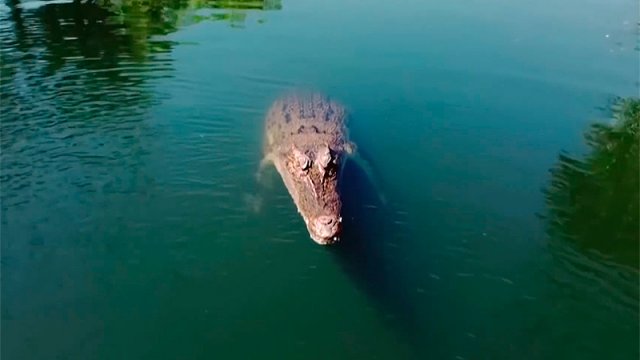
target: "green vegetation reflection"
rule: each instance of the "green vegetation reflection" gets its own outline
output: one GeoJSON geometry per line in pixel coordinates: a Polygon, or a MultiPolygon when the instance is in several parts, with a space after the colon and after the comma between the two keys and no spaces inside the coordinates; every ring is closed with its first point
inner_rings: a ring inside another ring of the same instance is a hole
{"type": "MultiPolygon", "coordinates": [[[[184,26],[206,20],[223,20],[234,26],[243,23],[249,13],[263,14],[263,10],[277,10],[281,8],[280,1],[257,1],[153,0],[143,1],[115,0],[36,2],[6,0],[7,11],[0,14],[0,69],[0,141],[3,149],[0,159],[2,166],[3,206],[11,206],[8,196],[18,198],[31,179],[27,176],[11,176],[9,169],[30,169],[29,177],[38,176],[35,172],[56,173],[55,162],[24,156],[23,144],[40,139],[39,154],[48,157],[58,151],[66,157],[72,144],[94,144],[89,157],[82,154],[74,158],[74,164],[85,167],[78,175],[82,184],[97,184],[102,179],[97,170],[88,171],[86,167],[105,166],[109,163],[131,169],[136,167],[148,150],[151,137],[146,120],[148,111],[160,97],[154,90],[154,79],[173,76],[173,58],[169,55],[176,43],[164,36],[184,26]],[[51,167],[33,168],[34,163],[46,164],[51,167]]],[[[130,182],[139,181],[140,176],[130,182]]]]}
{"type": "Polygon", "coordinates": [[[551,169],[552,179],[550,184],[545,190],[546,202],[548,206],[548,230],[552,239],[563,239],[583,250],[594,251],[620,264],[638,267],[640,222],[639,217],[639,154],[640,98],[617,99],[612,107],[613,115],[610,123],[599,123],[592,125],[586,134],[586,138],[590,151],[584,158],[580,159],[565,153],[560,154],[557,164],[551,169]]]}
{"type": "MultiPolygon", "coordinates": [[[[98,0],[98,4],[102,7],[108,9],[114,13],[119,21],[140,32],[147,35],[166,34],[174,31],[180,27],[194,24],[205,20],[214,21],[227,21],[232,27],[243,27],[247,17],[247,11],[264,10],[280,10],[282,6],[280,0],[265,0],[261,1],[251,0],[245,1],[241,0],[235,1],[193,0],[150,0],[146,1],[134,0],[98,0]]],[[[256,22],[261,23],[265,20],[261,18],[256,22]]]]}

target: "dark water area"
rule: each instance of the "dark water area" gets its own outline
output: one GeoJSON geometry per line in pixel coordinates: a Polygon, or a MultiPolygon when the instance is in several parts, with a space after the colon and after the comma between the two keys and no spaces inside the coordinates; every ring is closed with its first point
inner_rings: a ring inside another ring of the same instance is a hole
{"type": "Polygon", "coordinates": [[[0,4],[0,168],[1,359],[327,359],[637,359],[639,355],[639,133],[640,125],[638,25],[638,1],[507,2],[502,0],[430,2],[280,1],[6,1],[0,4]],[[344,240],[332,248],[315,245],[275,169],[266,171],[263,185],[255,177],[262,154],[263,119],[268,106],[280,95],[295,88],[319,90],[345,105],[351,114],[348,131],[371,167],[347,161],[342,181],[344,240]]]}

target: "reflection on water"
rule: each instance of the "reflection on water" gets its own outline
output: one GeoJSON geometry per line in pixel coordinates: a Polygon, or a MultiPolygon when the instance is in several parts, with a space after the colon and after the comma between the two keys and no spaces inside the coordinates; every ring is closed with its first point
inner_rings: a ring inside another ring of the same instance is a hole
{"type": "MultiPolygon", "coordinates": [[[[127,317],[153,307],[148,298],[139,306],[135,288],[126,287],[128,283],[150,284],[154,291],[160,291],[153,277],[125,270],[140,263],[140,238],[160,238],[146,227],[145,220],[154,216],[145,206],[154,196],[163,195],[147,165],[151,154],[156,152],[156,132],[150,110],[164,98],[155,91],[158,81],[170,78],[175,70],[171,54],[177,44],[165,36],[182,27],[205,21],[224,21],[234,26],[242,25],[249,11],[280,9],[279,1],[153,1],[149,2],[133,1],[62,1],[50,2],[9,0],[0,10],[0,156],[2,256],[2,359],[65,358],[90,359],[101,353],[107,358],[137,357],[143,350],[115,348],[104,343],[118,337],[133,338],[121,330],[125,322],[118,320],[109,309],[123,309],[127,317]],[[120,303],[119,288],[124,294],[120,303]]],[[[174,205],[189,198],[188,193],[177,201],[175,196],[166,201],[174,205]]],[[[148,332],[148,317],[135,323],[148,332]]],[[[165,213],[157,216],[163,224],[172,223],[165,213]]],[[[165,226],[164,234],[170,233],[177,227],[165,226]]],[[[168,281],[165,273],[161,283],[168,281]]]]}
{"type": "Polygon", "coordinates": [[[575,315],[580,313],[598,325],[603,336],[613,336],[620,350],[613,355],[620,358],[633,358],[638,356],[638,346],[633,350],[623,351],[624,345],[636,343],[639,335],[638,322],[640,318],[638,303],[640,299],[640,276],[638,267],[640,218],[639,209],[639,170],[640,100],[635,98],[616,99],[613,105],[613,118],[607,122],[592,124],[586,134],[588,150],[584,157],[572,156],[564,152],[559,155],[557,164],[550,170],[551,176],[549,185],[544,189],[547,211],[544,215],[549,241],[549,250],[554,259],[554,266],[548,281],[556,288],[548,300],[556,304],[552,316],[565,321],[579,321],[575,315]],[[620,314],[622,318],[615,320],[614,314],[620,314]],[[590,299],[589,303],[585,302],[586,295],[590,299]]]}
{"type": "MultiPolygon", "coordinates": [[[[38,178],[37,172],[65,171],[72,163],[52,160],[60,156],[73,158],[86,165],[102,161],[134,164],[145,152],[143,144],[147,135],[143,121],[145,112],[154,103],[153,80],[171,75],[172,66],[169,55],[173,45],[171,41],[154,37],[175,31],[178,26],[204,20],[227,20],[234,22],[244,19],[244,9],[280,9],[278,1],[179,1],[157,1],[149,2],[127,1],[107,2],[100,5],[90,2],[39,3],[34,9],[34,3],[12,0],[8,2],[11,21],[3,21],[0,36],[2,49],[0,67],[1,81],[3,186],[3,207],[15,205],[10,198],[19,198],[27,183],[38,178]],[[207,16],[194,14],[199,9],[218,11],[207,16]],[[24,147],[39,141],[38,147],[30,147],[26,153],[24,147]],[[54,164],[63,168],[48,168],[54,164]]],[[[100,182],[100,174],[78,168],[77,177],[97,176],[81,180],[85,186],[93,187],[100,182]]]]}
{"type": "Polygon", "coordinates": [[[32,198],[29,193],[37,195],[51,187],[62,186],[69,183],[86,190],[83,194],[105,191],[114,187],[121,191],[137,181],[144,181],[144,175],[133,172],[126,177],[115,180],[108,178],[109,166],[122,166],[134,168],[146,151],[145,144],[148,135],[143,115],[154,102],[149,83],[155,77],[166,76],[171,68],[171,61],[165,56],[171,49],[171,42],[153,40],[131,23],[112,21],[114,14],[92,3],[65,3],[47,4],[29,11],[23,10],[19,2],[11,2],[11,22],[4,23],[1,35],[3,51],[1,92],[3,113],[2,122],[3,208],[11,207],[32,198]],[[54,173],[62,175],[52,179],[49,175],[54,173]]]}
{"type": "Polygon", "coordinates": [[[584,159],[573,157],[566,153],[560,154],[558,163],[551,171],[552,180],[545,192],[548,209],[548,223],[549,233],[552,238],[566,241],[587,252],[595,251],[604,258],[628,266],[633,269],[638,269],[640,216],[639,209],[640,198],[639,179],[640,173],[638,157],[639,153],[638,141],[640,134],[640,100],[631,98],[617,100],[614,106],[614,116],[610,123],[600,123],[592,125],[586,136],[589,152],[584,159]]]}

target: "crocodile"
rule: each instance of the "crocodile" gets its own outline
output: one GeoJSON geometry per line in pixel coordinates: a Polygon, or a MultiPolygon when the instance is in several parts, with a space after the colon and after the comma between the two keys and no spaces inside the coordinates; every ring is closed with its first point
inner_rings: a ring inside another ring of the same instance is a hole
{"type": "Polygon", "coordinates": [[[355,144],[349,140],[346,126],[347,112],[342,105],[319,93],[290,93],[276,100],[269,109],[265,118],[264,145],[264,157],[260,164],[260,171],[270,164],[274,165],[281,177],[306,226],[311,239],[321,245],[330,245],[340,240],[342,225],[341,209],[342,203],[339,188],[340,177],[346,157],[353,154],[355,150],[355,144]]]}

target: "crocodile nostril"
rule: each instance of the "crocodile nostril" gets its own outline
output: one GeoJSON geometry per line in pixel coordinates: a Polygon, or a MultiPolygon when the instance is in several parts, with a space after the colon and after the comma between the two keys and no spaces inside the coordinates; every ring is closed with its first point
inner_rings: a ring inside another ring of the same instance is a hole
{"type": "Polygon", "coordinates": [[[318,222],[323,225],[329,225],[333,224],[336,220],[333,217],[329,216],[322,216],[318,218],[318,222]]]}

